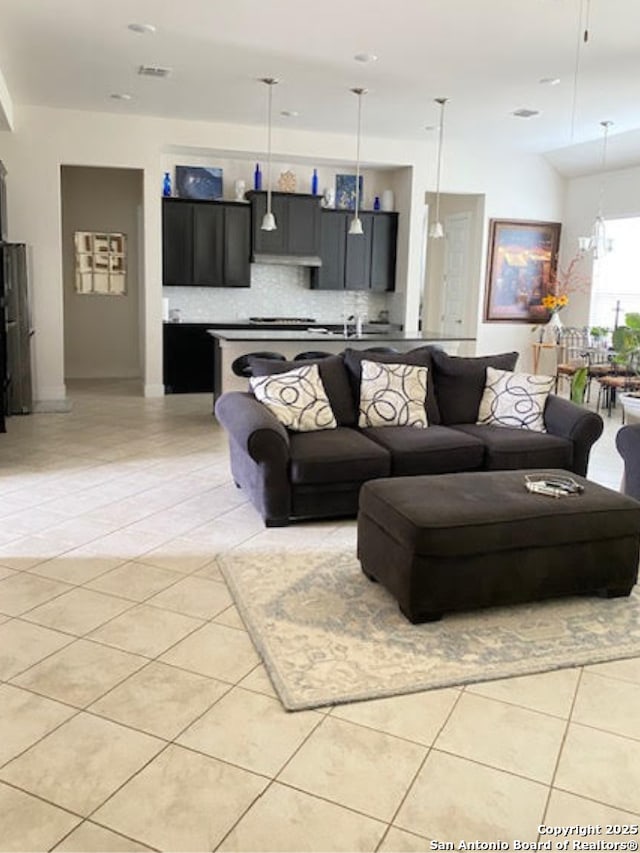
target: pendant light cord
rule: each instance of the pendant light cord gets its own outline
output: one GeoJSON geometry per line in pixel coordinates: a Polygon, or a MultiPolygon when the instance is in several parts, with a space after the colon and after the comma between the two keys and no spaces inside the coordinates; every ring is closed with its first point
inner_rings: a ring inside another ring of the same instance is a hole
{"type": "MultiPolygon", "coordinates": [[[[359,217],[360,199],[360,160],[361,138],[362,97],[369,91],[365,88],[352,88],[350,91],[358,97],[357,127],[356,146],[356,160],[355,195],[354,216],[352,221],[354,225],[358,222],[359,217]]],[[[352,233],[362,233],[361,231],[352,233]]]]}
{"type": "Polygon", "coordinates": [[[579,85],[579,81],[581,60],[581,43],[588,41],[588,30],[585,29],[583,37],[582,24],[584,16],[584,4],[585,0],[580,0],[578,14],[574,69],[573,82],[572,102],[570,128],[570,142],[573,143],[574,139],[579,85]]]}
{"type": "Polygon", "coordinates": [[[436,204],[435,219],[436,223],[440,223],[440,190],[441,176],[442,158],[444,131],[444,112],[447,99],[441,98],[436,100],[440,105],[440,119],[438,143],[437,169],[436,180],[436,204]]]}
{"type": "Polygon", "coordinates": [[[604,172],[605,173],[607,159],[608,137],[609,128],[614,123],[610,121],[602,121],[601,125],[604,129],[601,166],[602,173],[601,178],[599,191],[598,210],[598,218],[603,219],[604,186],[605,182],[604,172]]]}
{"type": "Polygon", "coordinates": [[[276,81],[270,78],[265,81],[268,87],[268,125],[267,148],[267,213],[271,214],[271,159],[272,137],[272,94],[273,86],[276,81]]]}
{"type": "Polygon", "coordinates": [[[358,220],[359,208],[359,203],[360,163],[361,127],[362,95],[364,91],[360,90],[356,92],[358,99],[357,130],[356,157],[355,206],[355,213],[354,218],[358,220]]]}

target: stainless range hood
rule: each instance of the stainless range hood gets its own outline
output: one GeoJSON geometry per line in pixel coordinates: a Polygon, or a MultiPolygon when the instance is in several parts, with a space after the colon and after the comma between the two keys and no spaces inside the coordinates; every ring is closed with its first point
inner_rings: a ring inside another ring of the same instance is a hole
{"type": "Polygon", "coordinates": [[[278,265],[313,267],[322,267],[322,261],[319,256],[280,255],[268,253],[254,253],[252,260],[254,263],[278,265]]]}

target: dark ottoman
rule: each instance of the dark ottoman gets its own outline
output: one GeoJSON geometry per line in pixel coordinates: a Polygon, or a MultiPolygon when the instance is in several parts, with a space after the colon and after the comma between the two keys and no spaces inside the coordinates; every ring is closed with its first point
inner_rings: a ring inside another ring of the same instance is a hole
{"type": "MultiPolygon", "coordinates": [[[[365,575],[382,583],[398,601],[403,614],[413,623],[440,619],[444,612],[515,603],[590,592],[608,597],[629,595],[638,576],[640,502],[572,474],[585,487],[581,496],[556,498],[530,493],[525,488],[526,473],[540,475],[540,471],[493,471],[381,479],[367,482],[361,489],[358,519],[358,555],[365,575]]],[[[547,472],[566,476],[568,472],[559,470],[547,472]]]]}

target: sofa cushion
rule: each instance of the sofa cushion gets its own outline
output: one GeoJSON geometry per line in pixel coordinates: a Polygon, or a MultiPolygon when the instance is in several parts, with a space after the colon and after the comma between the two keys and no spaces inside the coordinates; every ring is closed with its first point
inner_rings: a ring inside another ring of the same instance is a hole
{"type": "Polygon", "coordinates": [[[480,439],[446,427],[438,426],[430,426],[427,430],[411,429],[403,427],[367,428],[362,430],[363,434],[388,450],[391,455],[391,476],[423,474],[453,473],[482,467],[484,458],[484,445],[480,439]]]}
{"type": "Polygon", "coordinates": [[[556,377],[512,372],[486,367],[486,383],[479,409],[477,423],[517,428],[540,432],[546,432],[543,415],[547,399],[556,377]]]}
{"type": "Polygon", "coordinates": [[[488,425],[465,425],[451,427],[456,430],[479,439],[483,442],[485,447],[484,468],[488,470],[510,470],[524,468],[571,468],[573,457],[573,445],[571,440],[550,434],[521,429],[488,425]]]}
{"type": "Polygon", "coordinates": [[[331,429],[335,429],[337,424],[322,382],[317,365],[309,365],[305,364],[285,373],[261,377],[250,377],[249,382],[252,390],[257,399],[270,410],[277,420],[290,430],[302,432],[331,429]]]}
{"type": "Polygon", "coordinates": [[[406,426],[424,429],[428,426],[425,404],[427,392],[427,368],[423,366],[376,362],[363,359],[361,364],[360,406],[358,427],[406,426]]]}
{"type": "MultiPolygon", "coordinates": [[[[357,423],[357,413],[347,371],[343,360],[340,354],[323,358],[305,360],[304,365],[317,364],[319,372],[337,422],[341,426],[351,426],[357,423]]],[[[297,361],[279,361],[255,357],[250,359],[250,365],[254,376],[267,376],[285,372],[300,367],[303,362],[297,361]]]]}
{"type": "Polygon", "coordinates": [[[427,420],[429,424],[440,424],[440,416],[433,386],[431,356],[436,347],[424,346],[405,353],[379,353],[347,348],[343,354],[344,362],[347,372],[356,409],[359,409],[359,401],[361,377],[361,361],[366,360],[375,362],[424,366],[428,369],[426,406],[427,420]]]}
{"type": "Polygon", "coordinates": [[[450,356],[441,350],[433,349],[431,353],[433,380],[437,404],[442,425],[467,424],[476,424],[480,402],[483,395],[486,379],[486,370],[488,366],[498,369],[513,371],[518,357],[517,351],[481,357],[460,357],[450,356]]]}
{"type": "Polygon", "coordinates": [[[290,437],[290,477],[293,484],[362,482],[373,478],[389,476],[390,470],[390,455],[385,449],[356,430],[346,427],[339,427],[333,430],[310,433],[292,433],[290,437]]]}

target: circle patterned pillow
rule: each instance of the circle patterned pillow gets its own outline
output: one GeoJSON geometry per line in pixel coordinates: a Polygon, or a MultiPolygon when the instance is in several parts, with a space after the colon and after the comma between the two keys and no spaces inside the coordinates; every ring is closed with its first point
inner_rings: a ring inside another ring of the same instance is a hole
{"type": "Polygon", "coordinates": [[[317,364],[312,364],[293,369],[284,373],[258,377],[250,377],[249,382],[255,397],[272,412],[279,422],[292,431],[306,432],[337,428],[337,422],[326,393],[317,364]]]}
{"type": "Polygon", "coordinates": [[[407,426],[426,428],[428,424],[425,406],[427,391],[427,381],[428,369],[423,366],[378,362],[363,360],[361,364],[360,407],[358,426],[362,427],[407,426]]]}

